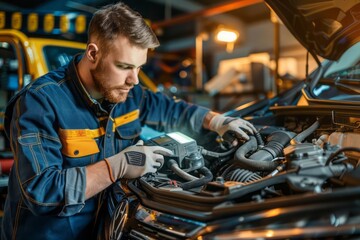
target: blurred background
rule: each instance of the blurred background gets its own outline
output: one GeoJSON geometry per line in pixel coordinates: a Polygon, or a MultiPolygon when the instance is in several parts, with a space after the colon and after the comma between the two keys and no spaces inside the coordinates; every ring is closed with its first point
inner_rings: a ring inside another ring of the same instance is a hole
{"type": "MultiPolygon", "coordinates": [[[[306,51],[261,0],[239,0],[235,1],[203,0],[122,0],[142,15],[152,27],[160,40],[161,46],[149,54],[148,62],[140,76],[148,86],[158,91],[223,112],[245,103],[281,92],[305,77],[306,51]]],[[[10,70],[3,71],[2,83],[6,85],[5,94],[11,96],[13,91],[45,72],[66,63],[84,45],[75,45],[86,43],[86,27],[92,13],[102,6],[115,2],[107,0],[60,0],[34,0],[30,1],[16,0],[1,0],[0,5],[0,30],[14,30],[23,33],[25,38],[31,38],[38,42],[44,39],[49,45],[32,46],[33,55],[37,55],[35,48],[46,57],[36,56],[34,62],[45,62],[42,70],[31,70],[32,66],[25,66],[29,61],[26,56],[26,51],[17,54],[14,46],[14,58],[21,55],[25,58],[22,64],[24,68],[19,72],[19,59],[7,63],[10,70]],[[68,40],[71,44],[61,43],[51,44],[45,39],[68,40]]],[[[0,55],[0,65],[5,69],[6,58],[0,55]]],[[[315,67],[315,62],[310,59],[308,66],[310,70],[315,67]]],[[[9,98],[4,98],[1,105],[5,104],[9,98]]]]}

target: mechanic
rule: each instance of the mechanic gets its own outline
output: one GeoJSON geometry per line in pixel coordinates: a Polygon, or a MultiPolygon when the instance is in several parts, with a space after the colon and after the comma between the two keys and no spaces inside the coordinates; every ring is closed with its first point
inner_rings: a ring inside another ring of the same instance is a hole
{"type": "Polygon", "coordinates": [[[226,117],[199,106],[170,98],[160,93],[154,93],[138,85],[138,73],[142,65],[146,63],[148,50],[156,48],[159,43],[154,33],[139,14],[121,2],[108,5],[95,12],[89,26],[87,48],[83,54],[75,56],[69,64],[46,74],[24,88],[10,101],[6,109],[5,125],[6,133],[10,140],[15,162],[9,177],[8,191],[2,224],[2,239],[92,239],[95,235],[94,231],[102,194],[122,179],[135,179],[147,173],[154,173],[164,160],[164,155],[172,155],[171,151],[158,146],[144,146],[139,137],[142,126],[147,125],[159,131],[189,131],[199,134],[208,130],[215,131],[221,136],[230,130],[240,138],[247,140],[256,130],[250,123],[242,119],[226,117]]]}

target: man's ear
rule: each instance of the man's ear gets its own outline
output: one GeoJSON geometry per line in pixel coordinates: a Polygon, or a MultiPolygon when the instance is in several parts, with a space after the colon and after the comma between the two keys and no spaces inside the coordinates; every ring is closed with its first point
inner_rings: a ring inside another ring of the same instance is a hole
{"type": "Polygon", "coordinates": [[[90,62],[95,63],[98,57],[98,53],[99,51],[98,46],[94,43],[89,43],[87,47],[86,54],[86,56],[90,62]]]}

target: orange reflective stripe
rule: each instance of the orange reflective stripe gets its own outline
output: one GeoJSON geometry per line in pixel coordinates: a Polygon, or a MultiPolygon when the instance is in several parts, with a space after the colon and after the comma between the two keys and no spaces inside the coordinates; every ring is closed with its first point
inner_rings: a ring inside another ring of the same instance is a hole
{"type": "Polygon", "coordinates": [[[118,117],[114,119],[114,126],[113,131],[115,131],[115,127],[118,127],[126,124],[130,122],[134,121],[139,118],[139,109],[137,109],[128,113],[118,117]]]}
{"type": "MultiPolygon", "coordinates": [[[[59,129],[59,133],[60,137],[65,139],[74,138],[83,138],[87,139],[92,138],[96,138],[104,135],[106,130],[102,127],[101,127],[97,129],[59,129]]],[[[139,118],[139,109],[137,109],[133,111],[113,119],[114,123],[112,131],[115,132],[115,128],[126,124],[130,122],[134,121],[139,118]]]]}
{"type": "Polygon", "coordinates": [[[99,128],[97,129],[60,129],[59,132],[60,136],[66,139],[71,138],[96,138],[101,136],[105,134],[105,132],[104,128],[99,128]]]}

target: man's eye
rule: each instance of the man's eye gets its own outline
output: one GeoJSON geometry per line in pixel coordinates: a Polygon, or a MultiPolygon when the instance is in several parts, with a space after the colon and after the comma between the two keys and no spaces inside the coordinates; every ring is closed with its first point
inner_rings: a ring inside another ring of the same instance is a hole
{"type": "Polygon", "coordinates": [[[118,65],[117,67],[121,69],[128,70],[133,68],[130,66],[118,65]]]}

